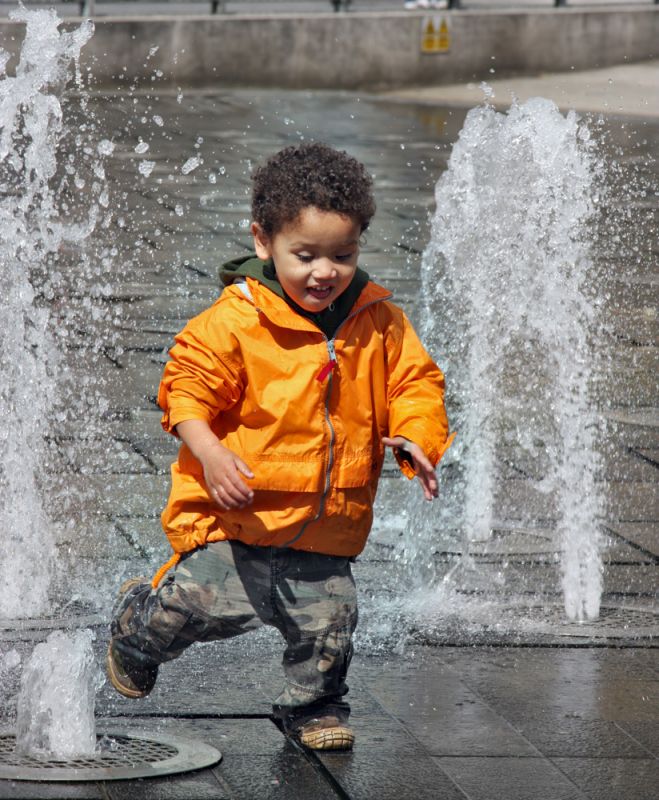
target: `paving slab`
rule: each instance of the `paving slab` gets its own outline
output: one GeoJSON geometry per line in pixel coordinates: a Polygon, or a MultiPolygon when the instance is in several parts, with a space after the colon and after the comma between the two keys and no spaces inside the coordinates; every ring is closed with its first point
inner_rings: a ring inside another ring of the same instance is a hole
{"type": "Polygon", "coordinates": [[[627,800],[655,800],[659,780],[659,762],[655,759],[615,759],[555,758],[552,762],[583,791],[586,797],[596,800],[618,800],[623,797],[627,800]]]}
{"type": "Polygon", "coordinates": [[[632,722],[626,721],[622,721],[615,724],[618,726],[643,747],[656,758],[659,758],[659,722],[655,721],[632,722]]]}
{"type": "Polygon", "coordinates": [[[567,716],[550,725],[543,719],[531,719],[517,724],[518,731],[535,748],[549,758],[607,758],[646,759],[653,754],[620,725],[624,723],[601,720],[587,720],[567,716]]]}
{"type": "Polygon", "coordinates": [[[470,800],[499,800],[504,797],[508,800],[527,800],[531,797],[549,800],[583,800],[588,797],[579,789],[577,785],[556,766],[541,758],[512,758],[508,757],[486,758],[476,756],[472,758],[460,758],[448,757],[436,759],[438,764],[446,771],[470,800]]]}

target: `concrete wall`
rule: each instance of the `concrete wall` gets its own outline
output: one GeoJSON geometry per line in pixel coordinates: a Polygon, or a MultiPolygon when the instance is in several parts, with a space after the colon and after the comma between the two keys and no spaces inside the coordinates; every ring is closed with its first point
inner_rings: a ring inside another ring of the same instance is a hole
{"type": "MultiPolygon", "coordinates": [[[[155,69],[165,73],[158,81],[177,85],[244,86],[271,86],[295,88],[369,89],[427,85],[486,79],[494,66],[497,76],[590,68],[659,57],[659,6],[588,9],[435,12],[434,16],[448,19],[451,45],[448,53],[422,54],[420,44],[424,13],[409,12],[250,16],[103,18],[96,21],[96,34],[84,50],[83,67],[91,67],[96,86],[108,86],[138,78],[141,86],[150,85],[155,69]],[[147,58],[150,48],[158,46],[158,52],[147,58]]],[[[20,26],[8,21],[0,24],[0,45],[14,53],[21,42],[20,26]]]]}

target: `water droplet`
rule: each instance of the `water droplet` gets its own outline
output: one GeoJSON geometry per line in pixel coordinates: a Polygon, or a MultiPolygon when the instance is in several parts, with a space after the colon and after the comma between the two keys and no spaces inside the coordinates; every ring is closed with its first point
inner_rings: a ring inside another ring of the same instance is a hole
{"type": "Polygon", "coordinates": [[[188,159],[186,161],[181,168],[181,172],[185,175],[190,173],[200,166],[204,161],[199,157],[195,156],[188,159]]]}
{"type": "Polygon", "coordinates": [[[115,148],[115,146],[110,140],[104,139],[99,141],[97,145],[97,150],[100,155],[104,156],[108,156],[112,154],[115,148]]]}
{"type": "Polygon", "coordinates": [[[144,160],[138,164],[138,169],[139,173],[145,177],[148,177],[152,172],[156,165],[156,162],[152,161],[144,160]]]}

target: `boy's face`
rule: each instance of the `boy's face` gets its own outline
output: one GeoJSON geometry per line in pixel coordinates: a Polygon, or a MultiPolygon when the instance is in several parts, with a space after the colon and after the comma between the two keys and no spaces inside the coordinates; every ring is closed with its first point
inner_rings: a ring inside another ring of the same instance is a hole
{"type": "Polygon", "coordinates": [[[298,217],[270,237],[265,234],[258,223],[252,223],[251,229],[254,239],[257,256],[262,259],[273,258],[278,279],[288,296],[306,311],[319,312],[327,308],[349,285],[356,271],[359,252],[360,224],[351,218],[335,212],[326,211],[310,206],[302,210],[298,217]]]}

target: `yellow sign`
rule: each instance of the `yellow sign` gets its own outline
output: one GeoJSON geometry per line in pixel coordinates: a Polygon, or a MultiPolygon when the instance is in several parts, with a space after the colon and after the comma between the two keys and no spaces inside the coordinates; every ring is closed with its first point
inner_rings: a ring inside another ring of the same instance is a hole
{"type": "Polygon", "coordinates": [[[431,16],[422,18],[421,41],[421,53],[445,53],[449,52],[451,44],[451,39],[448,21],[446,17],[431,16]]]}

